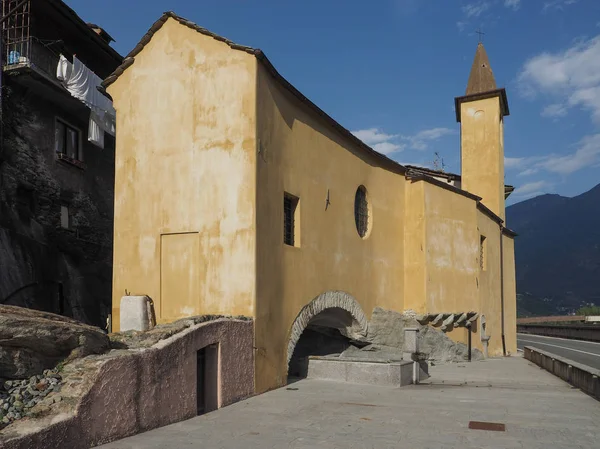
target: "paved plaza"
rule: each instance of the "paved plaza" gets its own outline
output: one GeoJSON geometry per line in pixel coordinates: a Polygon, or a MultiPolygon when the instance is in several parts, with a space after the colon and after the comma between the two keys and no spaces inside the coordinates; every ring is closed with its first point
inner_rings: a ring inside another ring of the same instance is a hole
{"type": "Polygon", "coordinates": [[[304,380],[202,416],[101,446],[105,449],[220,448],[260,449],[275,448],[479,448],[544,448],[600,448],[600,403],[564,382],[520,357],[511,357],[477,362],[432,366],[432,378],[420,385],[395,388],[348,384],[317,380],[304,380]],[[469,421],[500,423],[505,425],[505,431],[469,430],[469,421]]]}

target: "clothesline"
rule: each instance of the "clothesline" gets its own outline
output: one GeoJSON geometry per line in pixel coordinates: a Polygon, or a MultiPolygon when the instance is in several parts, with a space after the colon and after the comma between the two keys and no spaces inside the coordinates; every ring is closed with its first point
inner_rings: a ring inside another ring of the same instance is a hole
{"type": "Polygon", "coordinates": [[[115,136],[116,120],[116,112],[111,101],[97,89],[101,86],[102,79],[87,67],[74,55],[72,64],[61,54],[58,63],[56,77],[60,80],[71,95],[84,103],[90,110],[90,120],[88,130],[88,140],[93,143],[102,148],[104,147],[104,131],[115,136]]]}

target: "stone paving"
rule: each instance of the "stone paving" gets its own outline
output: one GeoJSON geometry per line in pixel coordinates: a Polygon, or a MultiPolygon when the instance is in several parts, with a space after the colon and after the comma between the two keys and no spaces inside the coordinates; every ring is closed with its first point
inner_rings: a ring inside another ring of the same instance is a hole
{"type": "Polygon", "coordinates": [[[600,448],[600,403],[518,356],[474,362],[433,366],[431,370],[432,377],[424,384],[399,388],[356,385],[317,380],[304,380],[199,417],[102,446],[106,449],[211,448],[408,448],[528,448],[600,448]],[[469,421],[482,421],[506,424],[506,432],[468,429],[469,421]]]}

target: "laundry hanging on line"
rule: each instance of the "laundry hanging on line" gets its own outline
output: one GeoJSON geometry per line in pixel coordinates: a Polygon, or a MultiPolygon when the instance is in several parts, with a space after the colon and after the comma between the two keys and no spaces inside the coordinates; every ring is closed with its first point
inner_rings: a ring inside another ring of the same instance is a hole
{"type": "Polygon", "coordinates": [[[104,137],[103,133],[106,132],[114,136],[116,131],[116,113],[111,100],[101,93],[97,88],[101,86],[102,80],[97,75],[82,63],[79,59],[74,56],[72,65],[62,54],[60,57],[57,68],[57,77],[71,94],[74,97],[80,100],[90,108],[90,118],[88,130],[88,140],[101,148],[104,148],[104,137]]]}

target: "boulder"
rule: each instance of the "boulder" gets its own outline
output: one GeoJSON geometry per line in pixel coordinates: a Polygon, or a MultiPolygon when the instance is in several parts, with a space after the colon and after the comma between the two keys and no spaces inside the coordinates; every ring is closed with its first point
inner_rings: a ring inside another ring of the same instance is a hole
{"type": "Polygon", "coordinates": [[[21,379],[42,373],[44,369],[52,368],[62,361],[69,361],[92,354],[98,354],[107,351],[110,347],[109,337],[99,328],[93,327],[69,318],[45,312],[20,307],[0,305],[0,372],[3,378],[12,379],[21,379]]]}

